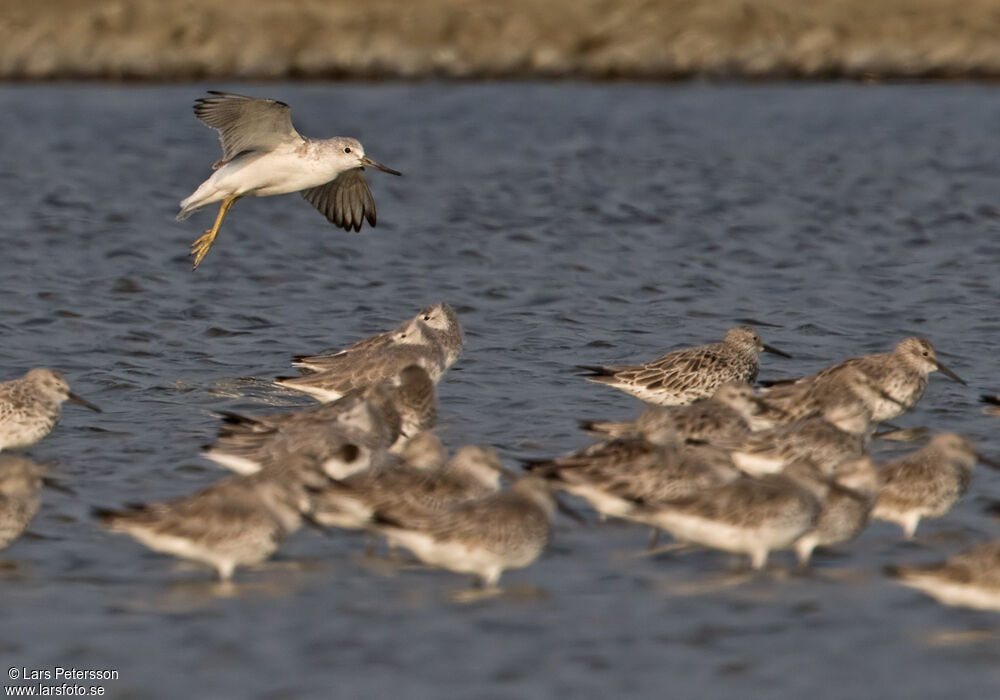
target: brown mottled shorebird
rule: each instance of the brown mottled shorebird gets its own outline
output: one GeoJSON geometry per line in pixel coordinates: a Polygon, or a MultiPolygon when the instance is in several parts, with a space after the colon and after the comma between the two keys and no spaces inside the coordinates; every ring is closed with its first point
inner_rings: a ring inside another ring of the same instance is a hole
{"type": "Polygon", "coordinates": [[[435,384],[460,355],[464,340],[462,330],[450,305],[442,303],[423,310],[420,318],[414,319],[410,338],[404,343],[394,343],[373,347],[364,352],[308,357],[309,367],[322,371],[298,377],[278,377],[275,382],[284,387],[304,392],[323,402],[335,400],[351,391],[366,387],[387,379],[395,379],[406,366],[416,365],[424,369],[435,384]],[[425,315],[431,320],[423,321],[425,315]]]}
{"type": "Polygon", "coordinates": [[[528,476],[517,480],[509,490],[477,500],[465,502],[443,511],[401,518],[377,515],[378,528],[392,541],[405,547],[426,564],[474,576],[478,585],[494,590],[504,570],[527,567],[538,558],[547,544],[556,507],[555,500],[547,482],[536,477],[528,476]]]}
{"type": "Polygon", "coordinates": [[[685,498],[652,505],[637,505],[632,517],[669,532],[677,539],[724,551],[749,554],[753,569],[764,569],[770,552],[788,548],[799,538],[814,528],[819,521],[828,485],[815,466],[803,460],[788,466],[782,473],[756,477],[744,476],[719,486],[708,488],[685,498]]]}
{"type": "Polygon", "coordinates": [[[859,410],[870,412],[876,401],[887,398],[887,394],[877,387],[871,378],[856,367],[846,366],[836,373],[816,375],[798,380],[776,383],[761,390],[760,398],[765,408],[764,413],[778,424],[785,424],[823,414],[832,408],[839,410],[853,403],[859,410]]]}
{"type": "Polygon", "coordinates": [[[34,462],[22,455],[0,455],[0,549],[8,546],[23,532],[39,508],[41,490],[46,481],[47,468],[34,462]]]}
{"type": "Polygon", "coordinates": [[[875,519],[897,523],[902,527],[906,538],[912,538],[921,518],[937,518],[945,515],[966,492],[970,484],[974,467],[978,460],[993,468],[999,468],[996,462],[982,458],[968,439],[954,433],[940,433],[921,449],[882,465],[879,470],[881,486],[872,515],[875,519]]]}
{"type": "Polygon", "coordinates": [[[710,397],[722,384],[729,382],[753,383],[760,369],[759,352],[764,351],[788,357],[786,353],[763,343],[756,331],[747,326],[730,329],[722,342],[674,351],[645,364],[634,366],[579,366],[588,380],[614,387],[633,395],[650,404],[667,406],[688,404],[698,399],[710,397]]]}
{"type": "Polygon", "coordinates": [[[682,445],[670,425],[663,425],[658,432],[643,436],[613,439],[552,460],[527,461],[524,467],[533,473],[553,482],[553,486],[584,499],[603,516],[631,519],[636,503],[656,503],[687,496],[730,481],[740,475],[725,451],[705,445],[682,445]]]}
{"type": "Polygon", "coordinates": [[[181,221],[203,206],[222,201],[214,226],[192,245],[194,268],[198,267],[213,244],[225,217],[234,203],[244,196],[268,196],[301,191],[304,198],[338,227],[359,232],[365,219],[372,227],[376,224],[375,204],[364,175],[364,167],[371,167],[397,176],[401,173],[381,165],[365,155],[364,148],[355,138],[313,139],[301,136],[292,126],[290,106],[280,101],[209,90],[210,97],[197,98],[194,109],[196,117],[219,132],[223,155],[213,166],[214,173],[182,202],[177,218],[181,221]]]}
{"type": "Polygon", "coordinates": [[[972,547],[967,551],[944,562],[930,565],[906,566],[891,566],[886,568],[887,574],[906,586],[922,591],[946,605],[1000,612],[1000,541],[992,541],[972,547]]]}
{"type": "Polygon", "coordinates": [[[299,529],[311,506],[307,487],[316,488],[328,480],[312,457],[300,456],[301,462],[293,464],[288,462],[281,465],[281,478],[275,478],[265,470],[249,476],[229,477],[191,495],[159,504],[131,506],[124,510],[95,509],[95,515],[112,531],[128,534],[152,550],[207,564],[217,570],[220,580],[230,581],[236,567],[259,563],[271,556],[287,536],[299,529]]]}
{"type": "Polygon", "coordinates": [[[760,417],[763,407],[748,384],[729,382],[719,387],[711,398],[701,399],[685,406],[656,406],[645,409],[636,420],[631,422],[581,421],[581,426],[590,433],[612,438],[642,435],[662,424],[670,424],[683,440],[704,442],[719,446],[736,446],[751,430],[771,425],[770,421],[760,417]]]}
{"type": "Polygon", "coordinates": [[[410,437],[432,427],[437,419],[433,384],[425,371],[415,365],[403,369],[397,387],[387,381],[363,391],[356,391],[336,401],[292,413],[255,417],[226,413],[216,444],[205,446],[203,456],[239,473],[255,473],[265,462],[282,460],[297,452],[310,451],[322,460],[342,460],[342,449],[349,445],[360,451],[359,457],[344,465],[344,470],[330,473],[339,479],[366,468],[385,450],[402,448],[410,437]]]}
{"type": "Polygon", "coordinates": [[[302,374],[309,374],[337,368],[349,364],[356,364],[361,367],[371,358],[391,352],[390,348],[401,346],[423,346],[434,348],[435,342],[426,324],[416,318],[401,322],[396,328],[363,339],[346,348],[332,350],[316,355],[298,355],[293,357],[292,365],[298,368],[302,374]]]}
{"type": "Polygon", "coordinates": [[[449,304],[442,302],[424,308],[413,318],[403,322],[395,329],[366,338],[345,349],[331,351],[316,355],[300,355],[293,358],[292,364],[301,369],[316,372],[339,369],[351,364],[363,367],[369,363],[371,357],[378,357],[393,345],[419,345],[439,348],[444,355],[443,364],[449,366],[456,361],[461,352],[464,341],[464,336],[456,314],[449,304]]]}
{"type": "Polygon", "coordinates": [[[846,460],[859,458],[866,453],[870,439],[870,426],[869,415],[864,406],[856,402],[850,402],[845,404],[828,406],[822,415],[806,418],[770,429],[747,434],[739,445],[732,450],[732,458],[735,464],[746,472],[757,475],[781,471],[787,465],[799,459],[809,459],[826,475],[832,475],[836,466],[846,460]]]}
{"type": "Polygon", "coordinates": [[[498,492],[500,487],[501,464],[494,451],[478,446],[469,445],[459,449],[451,459],[439,465],[434,462],[418,463],[410,461],[362,472],[327,486],[314,495],[315,518],[320,524],[348,529],[363,529],[371,526],[376,513],[395,518],[418,516],[430,511],[443,511],[459,503],[484,497],[498,492]]]}
{"type": "Polygon", "coordinates": [[[98,408],[72,392],[61,373],[48,369],[37,368],[30,371],[20,378],[0,383],[0,450],[24,448],[35,444],[50,433],[60,416],[62,403],[68,400],[100,413],[98,408]]]}
{"type": "Polygon", "coordinates": [[[878,473],[869,457],[843,462],[836,467],[833,480],[823,501],[821,515],[815,527],[797,540],[794,546],[800,565],[807,565],[816,547],[827,547],[852,540],[860,534],[867,525],[878,493],[879,485],[878,473]]]}
{"type": "Polygon", "coordinates": [[[881,353],[852,358],[807,377],[791,382],[787,388],[776,387],[765,396],[769,402],[776,401],[783,395],[790,397],[793,404],[796,400],[796,388],[806,388],[813,382],[823,381],[827,387],[836,385],[842,381],[867,404],[872,416],[872,421],[877,423],[892,419],[911,409],[922,396],[927,386],[929,372],[940,371],[954,381],[965,384],[957,375],[938,361],[933,345],[925,338],[911,337],[901,341],[891,353],[881,353]],[[859,381],[857,374],[843,374],[859,371],[868,382],[859,381]]]}

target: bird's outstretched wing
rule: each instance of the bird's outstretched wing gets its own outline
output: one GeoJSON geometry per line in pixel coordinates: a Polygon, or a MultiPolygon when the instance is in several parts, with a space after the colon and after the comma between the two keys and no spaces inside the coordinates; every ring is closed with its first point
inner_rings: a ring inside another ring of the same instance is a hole
{"type": "Polygon", "coordinates": [[[240,153],[247,151],[270,151],[284,143],[300,141],[301,137],[292,125],[289,105],[275,100],[214,91],[208,91],[211,96],[197,99],[194,108],[195,115],[207,125],[219,131],[223,155],[218,165],[224,164],[240,153]]]}
{"type": "Polygon", "coordinates": [[[375,203],[364,175],[363,168],[358,167],[342,173],[332,181],[316,187],[302,191],[303,197],[337,226],[347,230],[360,231],[364,220],[374,227],[376,223],[375,203]]]}

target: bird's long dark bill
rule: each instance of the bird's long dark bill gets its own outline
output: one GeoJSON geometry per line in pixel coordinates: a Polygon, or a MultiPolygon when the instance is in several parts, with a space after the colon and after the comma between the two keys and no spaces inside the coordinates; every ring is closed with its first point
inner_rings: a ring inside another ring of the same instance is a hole
{"type": "Polygon", "coordinates": [[[992,458],[988,458],[981,454],[976,454],[979,462],[992,469],[1000,471],[1000,461],[992,458]]]}
{"type": "Polygon", "coordinates": [[[361,159],[362,166],[371,167],[390,174],[398,176],[402,176],[402,173],[382,165],[378,163],[366,156],[361,159]]]}
{"type": "Polygon", "coordinates": [[[791,359],[792,356],[774,347],[765,344],[761,348],[766,352],[787,358],[791,359]]]}
{"type": "Polygon", "coordinates": [[[937,365],[937,369],[943,374],[953,380],[963,385],[967,385],[967,382],[962,379],[949,369],[939,362],[937,365]]]}
{"type": "Polygon", "coordinates": [[[82,398],[74,393],[70,392],[68,395],[68,399],[73,402],[86,407],[98,413],[102,412],[100,408],[82,398]]]}
{"type": "Polygon", "coordinates": [[[76,492],[59,481],[50,477],[43,477],[42,481],[44,486],[70,495],[76,495],[76,492]]]}

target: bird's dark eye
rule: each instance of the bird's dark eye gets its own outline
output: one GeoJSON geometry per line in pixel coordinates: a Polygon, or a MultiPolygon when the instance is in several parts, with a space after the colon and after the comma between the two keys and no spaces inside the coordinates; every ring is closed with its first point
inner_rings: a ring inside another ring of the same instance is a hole
{"type": "Polygon", "coordinates": [[[345,153],[351,153],[351,148],[349,147],[345,147],[344,150],[345,153]]]}

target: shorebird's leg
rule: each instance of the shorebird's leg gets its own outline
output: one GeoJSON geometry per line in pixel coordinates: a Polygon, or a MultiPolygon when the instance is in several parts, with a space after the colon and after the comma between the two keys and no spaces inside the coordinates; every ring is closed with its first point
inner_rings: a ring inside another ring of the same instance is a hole
{"type": "Polygon", "coordinates": [[[241,198],[241,195],[233,195],[223,200],[213,227],[193,243],[191,248],[191,252],[195,257],[193,269],[196,269],[207,253],[212,246],[224,219],[229,210],[237,200],[241,198]]]}

